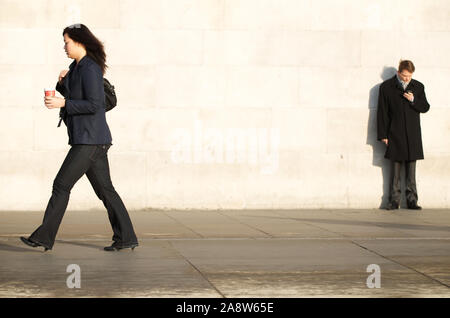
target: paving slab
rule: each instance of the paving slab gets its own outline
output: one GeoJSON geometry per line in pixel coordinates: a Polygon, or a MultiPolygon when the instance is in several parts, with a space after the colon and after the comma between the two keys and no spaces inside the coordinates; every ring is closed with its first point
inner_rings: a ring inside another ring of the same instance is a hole
{"type": "Polygon", "coordinates": [[[367,211],[362,210],[360,215],[354,211],[348,211],[337,210],[336,213],[332,214],[316,212],[315,214],[307,213],[303,213],[300,211],[279,211],[277,214],[295,221],[304,223],[348,237],[356,237],[363,236],[375,238],[378,237],[450,237],[450,219],[443,218],[440,222],[429,223],[430,221],[421,219],[418,214],[431,213],[426,210],[422,212],[411,212],[410,210],[391,213],[379,212],[379,210],[367,211]]]}
{"type": "Polygon", "coordinates": [[[202,275],[172,249],[167,241],[146,242],[133,251],[123,251],[115,253],[109,253],[102,250],[108,242],[104,241],[87,242],[57,241],[51,253],[25,247],[9,241],[0,243],[0,251],[2,258],[0,265],[0,297],[156,297],[181,297],[187,295],[194,297],[221,297],[202,276],[202,275]],[[77,264],[81,270],[80,274],[81,288],[68,288],[66,281],[70,274],[66,270],[70,264],[77,264]]]}
{"type": "Polygon", "coordinates": [[[381,240],[363,241],[357,241],[357,243],[371,251],[380,255],[390,260],[421,273],[425,276],[429,277],[445,285],[450,286],[450,240],[431,239],[425,240],[416,239],[412,240],[404,239],[406,240],[398,240],[394,242],[390,241],[390,244],[387,244],[381,240]]]}
{"type": "Polygon", "coordinates": [[[166,214],[202,237],[266,237],[270,236],[266,233],[242,223],[235,219],[229,217],[220,212],[214,211],[189,212],[187,213],[183,211],[168,211],[166,214]]]}
{"type": "Polygon", "coordinates": [[[326,237],[330,238],[336,236],[336,234],[327,230],[286,217],[277,216],[263,211],[260,212],[256,211],[246,211],[245,213],[238,211],[224,211],[223,214],[243,224],[267,234],[267,236],[276,238],[291,237],[303,237],[307,238],[316,237],[326,237]]]}

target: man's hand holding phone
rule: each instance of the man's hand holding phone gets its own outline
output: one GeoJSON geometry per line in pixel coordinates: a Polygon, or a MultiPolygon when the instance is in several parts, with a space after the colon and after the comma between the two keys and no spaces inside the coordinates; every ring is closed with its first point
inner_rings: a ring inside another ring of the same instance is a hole
{"type": "Polygon", "coordinates": [[[412,91],[409,90],[407,91],[402,95],[411,102],[413,102],[414,98],[414,96],[412,92],[412,91]]]}

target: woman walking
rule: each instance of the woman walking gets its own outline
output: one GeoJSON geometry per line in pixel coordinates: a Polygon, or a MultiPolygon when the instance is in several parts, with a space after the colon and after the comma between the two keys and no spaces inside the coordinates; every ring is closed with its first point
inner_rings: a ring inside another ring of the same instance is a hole
{"type": "Polygon", "coordinates": [[[20,237],[25,244],[34,247],[43,246],[45,250],[52,249],[56,235],[69,201],[70,191],[78,180],[85,174],[88,178],[96,194],[106,207],[113,232],[113,245],[103,248],[108,251],[130,248],[134,249],[138,243],[129,215],[120,197],[113,187],[110,176],[107,153],[112,144],[112,139],[105,115],[105,101],[103,81],[103,75],[106,69],[106,56],[103,45],[84,24],[75,24],[64,29],[63,34],[65,44],[64,48],[68,57],[74,60],[67,70],[61,71],[56,88],[65,98],[45,96],[45,104],[48,109],[60,108],[60,124],[63,119],[66,126],[71,147],[53,183],[53,191],[45,212],[42,224],[28,238],[20,237]]]}

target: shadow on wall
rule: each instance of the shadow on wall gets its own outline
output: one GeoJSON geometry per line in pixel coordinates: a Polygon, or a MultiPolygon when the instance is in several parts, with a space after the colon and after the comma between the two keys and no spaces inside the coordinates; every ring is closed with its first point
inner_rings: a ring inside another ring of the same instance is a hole
{"type": "MultiPolygon", "coordinates": [[[[371,145],[373,149],[373,154],[372,165],[375,166],[381,167],[383,182],[382,189],[383,187],[383,194],[379,208],[383,208],[387,205],[389,196],[390,162],[389,160],[384,158],[386,147],[383,143],[377,140],[377,109],[379,89],[380,83],[370,89],[369,96],[369,102],[368,106],[369,110],[369,115],[367,129],[367,139],[366,144],[371,145]]],[[[397,70],[393,67],[389,67],[385,66],[380,75],[382,81],[388,80],[396,74],[397,70]]]]}

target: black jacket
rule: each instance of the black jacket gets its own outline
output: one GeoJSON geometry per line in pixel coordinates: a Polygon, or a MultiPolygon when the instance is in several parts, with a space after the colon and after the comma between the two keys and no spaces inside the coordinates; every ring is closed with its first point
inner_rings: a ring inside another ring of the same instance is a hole
{"type": "Polygon", "coordinates": [[[377,140],[388,139],[388,144],[385,157],[396,161],[424,159],[421,133],[420,114],[428,111],[430,107],[427,101],[424,89],[424,85],[418,81],[412,79],[404,91],[396,75],[381,84],[379,91],[377,117],[377,140]],[[411,90],[414,96],[413,103],[406,99],[403,95],[406,90],[411,90]]]}
{"type": "Polygon", "coordinates": [[[100,67],[93,59],[86,55],[77,64],[75,60],[69,67],[69,71],[63,80],[62,85],[58,82],[55,89],[62,94],[66,100],[65,107],[60,109],[60,116],[66,125],[68,133],[70,145],[77,144],[111,144],[112,140],[111,134],[106,120],[105,111],[105,101],[102,71],[100,67]]]}

